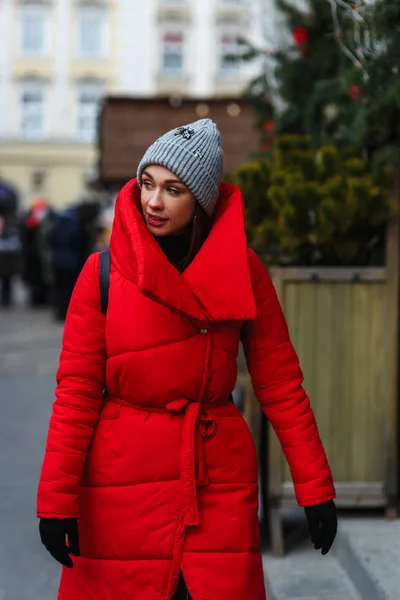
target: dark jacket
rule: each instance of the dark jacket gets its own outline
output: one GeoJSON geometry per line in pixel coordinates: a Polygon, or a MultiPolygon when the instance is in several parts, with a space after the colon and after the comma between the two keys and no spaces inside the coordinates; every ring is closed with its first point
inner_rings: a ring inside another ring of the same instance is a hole
{"type": "Polygon", "coordinates": [[[66,210],[56,218],[52,227],[48,235],[48,240],[51,251],[53,268],[57,271],[64,271],[72,273],[79,273],[83,266],[87,257],[87,236],[84,224],[80,214],[79,208],[73,207],[66,210]]]}
{"type": "Polygon", "coordinates": [[[17,274],[20,268],[21,250],[21,245],[20,232],[15,218],[7,217],[2,231],[0,231],[0,277],[11,276],[17,274]]]}

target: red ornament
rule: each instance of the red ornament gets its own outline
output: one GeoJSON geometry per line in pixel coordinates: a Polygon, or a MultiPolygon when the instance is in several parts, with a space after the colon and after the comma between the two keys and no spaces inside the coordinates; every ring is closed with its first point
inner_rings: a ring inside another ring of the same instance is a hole
{"type": "Polygon", "coordinates": [[[292,34],[295,41],[297,45],[301,46],[305,44],[309,39],[309,35],[308,30],[302,27],[293,27],[292,30],[292,34]]]}
{"type": "Polygon", "coordinates": [[[350,96],[353,101],[357,101],[359,97],[360,93],[360,90],[358,86],[354,84],[351,87],[351,91],[350,96]]]}
{"type": "Polygon", "coordinates": [[[266,120],[263,125],[263,128],[266,133],[271,133],[273,130],[274,125],[273,120],[266,120]]]}

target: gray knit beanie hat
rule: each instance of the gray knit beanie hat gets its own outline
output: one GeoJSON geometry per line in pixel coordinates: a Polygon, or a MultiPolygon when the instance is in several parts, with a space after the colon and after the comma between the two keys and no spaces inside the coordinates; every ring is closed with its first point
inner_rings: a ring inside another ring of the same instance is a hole
{"type": "Polygon", "coordinates": [[[140,187],[142,187],[142,176],[145,169],[151,165],[159,165],[168,169],[182,180],[208,215],[211,216],[214,210],[218,199],[223,170],[223,152],[221,135],[215,123],[210,119],[201,119],[191,124],[169,131],[148,148],[138,167],[137,176],[140,187]]]}

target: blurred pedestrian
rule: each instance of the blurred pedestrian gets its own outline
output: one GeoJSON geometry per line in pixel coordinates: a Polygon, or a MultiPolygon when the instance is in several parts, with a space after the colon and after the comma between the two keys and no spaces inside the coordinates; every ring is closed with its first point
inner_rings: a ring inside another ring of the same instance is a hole
{"type": "Polygon", "coordinates": [[[86,245],[84,252],[84,262],[93,251],[98,238],[98,225],[101,206],[95,199],[85,198],[82,199],[81,203],[78,205],[81,219],[85,233],[86,245]]]}
{"type": "Polygon", "coordinates": [[[219,131],[211,120],[205,119],[165,134],[147,150],[138,168],[138,178],[128,183],[118,196],[110,249],[111,263],[108,311],[101,309],[100,254],[90,256],[77,282],[66,321],[56,395],[38,493],[41,542],[64,567],[58,600],[133,598],[144,600],[183,598],[203,599],[265,600],[265,593],[258,524],[258,477],[255,445],[246,424],[230,397],[236,383],[238,346],[242,339],[257,398],[279,438],[291,470],[299,504],[305,507],[314,545],[326,555],[334,540],[337,523],[332,477],[309,401],[302,385],[302,374],[271,279],[257,255],[247,248],[242,194],[237,187],[221,182],[223,155],[219,131]]]}
{"type": "Polygon", "coordinates": [[[22,272],[23,280],[28,289],[29,303],[31,307],[42,307],[48,305],[50,301],[51,288],[53,280],[50,259],[50,249],[47,240],[48,231],[55,217],[55,213],[51,208],[47,200],[43,198],[38,198],[31,205],[22,225],[23,259],[23,263],[22,272]]]}
{"type": "Polygon", "coordinates": [[[10,307],[13,302],[13,286],[16,276],[20,270],[21,247],[20,232],[17,216],[19,198],[14,188],[6,182],[0,179],[0,305],[4,307],[10,307]]]}
{"type": "Polygon", "coordinates": [[[15,216],[9,214],[5,215],[0,214],[0,305],[3,307],[10,307],[13,302],[13,286],[15,278],[20,270],[21,246],[20,233],[18,227],[17,220],[15,216]]]}
{"type": "Polygon", "coordinates": [[[64,321],[66,316],[73,289],[84,264],[91,251],[92,244],[90,240],[81,206],[73,206],[65,209],[55,218],[47,237],[51,253],[51,260],[53,276],[53,300],[56,320],[64,321]]]}

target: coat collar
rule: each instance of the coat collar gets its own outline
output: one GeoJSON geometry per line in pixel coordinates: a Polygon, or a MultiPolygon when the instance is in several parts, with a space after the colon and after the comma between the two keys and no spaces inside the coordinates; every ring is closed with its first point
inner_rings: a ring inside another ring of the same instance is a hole
{"type": "Polygon", "coordinates": [[[117,199],[110,247],[113,267],[127,279],[137,284],[141,293],[158,302],[182,312],[195,319],[203,321],[219,321],[251,319],[256,317],[256,308],[249,269],[247,246],[244,221],[244,206],[242,194],[236,186],[224,183],[220,186],[220,196],[211,232],[203,246],[183,275],[170,263],[147,227],[139,211],[140,199],[140,189],[135,178],[122,189],[117,199]]]}

